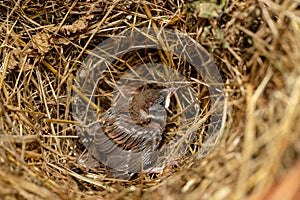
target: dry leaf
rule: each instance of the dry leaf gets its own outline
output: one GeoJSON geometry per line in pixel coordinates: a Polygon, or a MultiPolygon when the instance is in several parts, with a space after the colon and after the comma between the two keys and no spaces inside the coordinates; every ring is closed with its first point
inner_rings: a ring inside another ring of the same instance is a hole
{"type": "MultiPolygon", "coordinates": [[[[20,47],[14,48],[11,52],[8,63],[7,70],[10,71],[14,70],[17,66],[18,69],[17,70],[21,69],[22,66],[20,65],[23,65],[25,57],[23,52],[20,47]]],[[[34,67],[30,64],[29,63],[27,59],[23,67],[24,72],[25,71],[27,71],[33,68],[34,67]]]]}
{"type": "Polygon", "coordinates": [[[87,15],[89,16],[85,16],[77,20],[71,25],[66,25],[62,26],[61,31],[67,35],[71,35],[69,34],[79,32],[87,28],[88,26],[88,21],[92,19],[95,16],[93,15],[87,15]]]}
{"type": "Polygon", "coordinates": [[[31,41],[32,41],[33,48],[38,50],[38,52],[44,55],[46,53],[50,50],[50,45],[49,41],[52,36],[51,37],[48,33],[44,32],[40,32],[33,36],[31,41]]]}
{"type": "Polygon", "coordinates": [[[21,51],[20,47],[16,47],[18,48],[13,49],[11,52],[10,58],[9,59],[7,68],[8,70],[12,70],[16,68],[15,67],[20,63],[21,58],[20,53],[21,55],[21,51]]]}

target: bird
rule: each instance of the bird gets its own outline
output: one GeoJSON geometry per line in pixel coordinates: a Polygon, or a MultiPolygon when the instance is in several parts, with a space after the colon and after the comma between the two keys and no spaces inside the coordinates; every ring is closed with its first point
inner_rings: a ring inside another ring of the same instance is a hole
{"type": "Polygon", "coordinates": [[[159,151],[161,147],[162,138],[162,134],[166,125],[167,117],[167,110],[170,104],[170,99],[177,89],[172,87],[160,89],[143,88],[139,91],[135,91],[129,99],[125,102],[119,102],[125,99],[117,100],[117,104],[113,105],[105,112],[100,115],[96,123],[94,123],[86,130],[79,132],[79,137],[86,148],[89,154],[95,161],[103,164],[114,170],[116,175],[121,174],[131,174],[152,170],[159,161],[159,151]]]}

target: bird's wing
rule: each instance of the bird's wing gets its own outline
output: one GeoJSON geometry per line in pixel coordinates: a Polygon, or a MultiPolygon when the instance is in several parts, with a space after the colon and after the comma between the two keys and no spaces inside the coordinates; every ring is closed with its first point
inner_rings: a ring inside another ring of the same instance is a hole
{"type": "MultiPolygon", "coordinates": [[[[152,153],[157,151],[157,139],[153,138],[152,139],[148,138],[135,138],[130,134],[126,133],[116,134],[122,131],[114,131],[114,133],[104,133],[104,130],[106,130],[101,123],[96,123],[94,127],[95,132],[93,140],[93,145],[90,146],[88,150],[92,155],[95,158],[100,162],[107,166],[119,171],[130,173],[136,173],[145,170],[149,168],[154,164],[157,159],[155,156],[159,154],[152,153]]],[[[158,129],[156,133],[152,130],[155,135],[157,135],[160,133],[158,129]]]]}
{"type": "Polygon", "coordinates": [[[151,126],[151,123],[149,126],[145,127],[133,123],[128,112],[119,112],[112,114],[110,113],[115,112],[114,109],[111,109],[105,113],[100,121],[102,132],[107,136],[117,145],[121,147],[126,150],[136,151],[142,151],[146,148],[145,145],[150,144],[154,146],[158,146],[161,139],[161,126],[151,126]],[[108,117],[110,116],[118,116],[116,117],[108,117]]]}

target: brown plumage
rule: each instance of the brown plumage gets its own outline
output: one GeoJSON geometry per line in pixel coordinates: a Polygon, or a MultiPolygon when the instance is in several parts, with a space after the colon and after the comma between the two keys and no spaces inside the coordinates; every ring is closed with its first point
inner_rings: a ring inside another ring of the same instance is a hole
{"type": "Polygon", "coordinates": [[[129,105],[129,107],[130,115],[134,123],[142,125],[148,124],[150,119],[148,118],[149,112],[149,107],[153,106],[155,104],[159,104],[157,101],[161,95],[159,91],[154,89],[150,89],[143,91],[133,96],[132,100],[129,105]]]}
{"type": "Polygon", "coordinates": [[[130,174],[147,170],[153,167],[158,162],[159,149],[162,138],[162,133],[166,124],[167,115],[165,110],[164,103],[174,91],[173,89],[147,89],[134,94],[128,101],[123,104],[117,104],[120,106],[113,106],[99,117],[98,123],[94,123],[88,130],[80,131],[79,135],[83,143],[87,148],[88,152],[98,161],[111,168],[119,172],[130,174]]]}

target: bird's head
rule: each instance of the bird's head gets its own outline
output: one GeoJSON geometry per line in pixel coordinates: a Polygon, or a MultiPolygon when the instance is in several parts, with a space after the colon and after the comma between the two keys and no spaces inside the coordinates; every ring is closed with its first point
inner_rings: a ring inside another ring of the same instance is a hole
{"type": "Polygon", "coordinates": [[[134,95],[129,106],[129,109],[132,120],[136,123],[142,125],[146,125],[151,122],[151,118],[156,117],[154,118],[158,118],[161,116],[151,116],[151,113],[149,113],[149,110],[153,110],[155,109],[157,110],[153,113],[157,113],[157,115],[164,115],[165,110],[163,110],[168,108],[170,104],[170,99],[172,95],[176,92],[177,88],[167,88],[163,89],[147,89],[134,95]]]}

